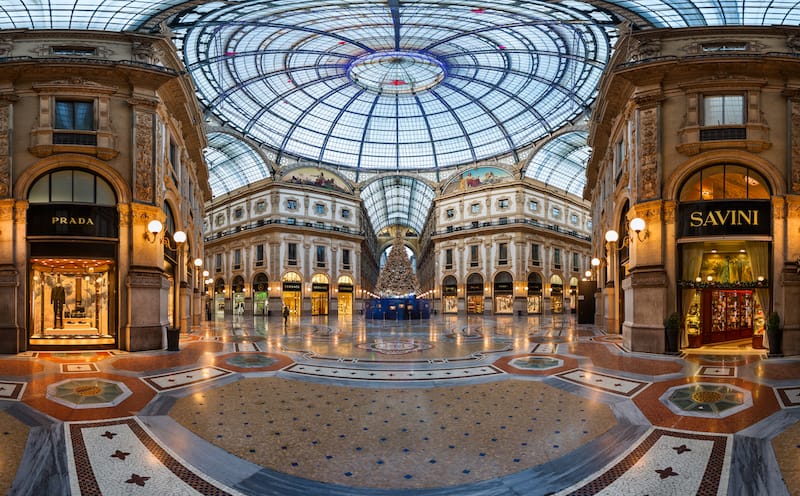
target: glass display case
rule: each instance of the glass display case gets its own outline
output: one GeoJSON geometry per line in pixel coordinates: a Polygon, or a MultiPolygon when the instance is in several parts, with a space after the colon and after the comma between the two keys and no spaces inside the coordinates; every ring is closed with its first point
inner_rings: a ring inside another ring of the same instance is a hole
{"type": "Polygon", "coordinates": [[[704,314],[701,320],[703,324],[703,343],[710,343],[748,338],[753,335],[754,307],[753,291],[748,289],[711,289],[703,291],[703,308],[704,314]]]}

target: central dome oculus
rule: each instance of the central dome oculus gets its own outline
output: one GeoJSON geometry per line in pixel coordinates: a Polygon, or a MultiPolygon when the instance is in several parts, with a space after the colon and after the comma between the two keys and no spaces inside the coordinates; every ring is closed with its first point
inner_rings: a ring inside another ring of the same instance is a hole
{"type": "Polygon", "coordinates": [[[356,58],[347,68],[347,76],[353,83],[370,92],[386,94],[411,94],[430,89],[439,84],[446,77],[446,67],[442,62],[427,54],[408,51],[384,51],[372,53],[356,58]]]}

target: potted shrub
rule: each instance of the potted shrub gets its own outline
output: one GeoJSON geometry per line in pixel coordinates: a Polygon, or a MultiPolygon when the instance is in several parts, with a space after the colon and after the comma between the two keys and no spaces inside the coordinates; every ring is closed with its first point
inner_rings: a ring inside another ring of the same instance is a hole
{"type": "Polygon", "coordinates": [[[678,353],[678,338],[680,323],[680,318],[678,312],[674,312],[666,318],[664,322],[666,337],[666,348],[667,353],[678,353]]]}
{"type": "Polygon", "coordinates": [[[781,351],[781,338],[782,338],[780,326],[780,318],[777,312],[772,312],[767,320],[766,329],[770,350],[769,355],[780,355],[781,351]]]}
{"type": "Polygon", "coordinates": [[[697,309],[697,305],[693,305],[686,317],[685,322],[688,338],[688,346],[691,348],[696,348],[702,345],[699,310],[697,309]]]}

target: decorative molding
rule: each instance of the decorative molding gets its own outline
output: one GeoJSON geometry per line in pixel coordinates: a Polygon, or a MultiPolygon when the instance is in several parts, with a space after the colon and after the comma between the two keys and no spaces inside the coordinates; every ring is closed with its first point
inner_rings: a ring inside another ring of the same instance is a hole
{"type": "Polygon", "coordinates": [[[7,266],[0,269],[0,286],[12,286],[16,287],[19,286],[19,275],[16,268],[11,267],[7,266]]]}
{"type": "Polygon", "coordinates": [[[10,106],[0,104],[0,198],[10,197],[11,193],[11,174],[10,139],[10,106]]]}
{"type": "Polygon", "coordinates": [[[84,92],[89,91],[93,94],[105,94],[110,95],[118,91],[118,86],[108,86],[78,77],[73,77],[69,79],[57,80],[44,83],[35,84],[31,87],[38,92],[44,92],[63,93],[67,90],[84,92]]]}
{"type": "Polygon", "coordinates": [[[779,197],[773,197],[772,202],[772,214],[774,219],[778,220],[782,220],[786,218],[787,212],[787,205],[784,199],[779,197]]]}
{"type": "Polygon", "coordinates": [[[8,221],[13,220],[14,206],[13,201],[7,201],[3,203],[5,204],[0,204],[0,221],[8,221]]]}
{"type": "Polygon", "coordinates": [[[800,193],[800,99],[791,99],[791,140],[790,144],[791,156],[791,182],[790,187],[792,193],[800,193]]]}
{"type": "Polygon", "coordinates": [[[117,206],[119,217],[120,231],[127,228],[131,226],[131,209],[130,205],[126,204],[118,204],[117,206]]]}
{"type": "Polygon", "coordinates": [[[788,35],[786,41],[786,46],[791,49],[794,54],[800,53],[800,36],[788,35]]]}
{"type": "Polygon", "coordinates": [[[658,134],[657,125],[658,107],[652,107],[645,109],[639,109],[639,141],[638,152],[639,175],[638,195],[640,201],[654,199],[659,197],[658,156],[658,134]]]}
{"type": "Polygon", "coordinates": [[[14,47],[14,40],[10,38],[4,38],[0,40],[0,57],[8,57],[12,56],[14,47]]]}
{"type": "Polygon", "coordinates": [[[30,53],[33,53],[40,57],[61,57],[67,59],[80,59],[84,58],[83,56],[71,55],[65,55],[55,54],[53,50],[53,46],[69,45],[94,50],[96,58],[102,58],[107,59],[114,55],[115,51],[106,46],[87,45],[84,43],[65,43],[61,44],[42,44],[30,50],[30,53]]]}
{"type": "Polygon", "coordinates": [[[669,202],[664,202],[663,207],[663,219],[664,223],[669,224],[673,224],[675,221],[676,206],[677,207],[676,203],[672,201],[667,201],[669,202]]]}
{"type": "Polygon", "coordinates": [[[661,268],[645,268],[631,271],[630,277],[632,287],[668,287],[668,280],[666,272],[661,268]]]}
{"type": "Polygon", "coordinates": [[[162,282],[165,278],[161,272],[130,270],[128,276],[128,285],[131,287],[139,287],[162,288],[162,282]]]}
{"type": "Polygon", "coordinates": [[[641,61],[658,57],[661,55],[661,40],[643,40],[631,39],[632,45],[628,53],[630,61],[641,61]]]}
{"type": "Polygon", "coordinates": [[[163,62],[164,55],[162,51],[152,43],[140,41],[132,41],[132,52],[136,61],[154,65],[163,65],[162,60],[163,62]]]}
{"type": "Polygon", "coordinates": [[[155,116],[153,113],[140,111],[135,112],[136,117],[135,134],[136,143],[135,154],[135,199],[141,201],[152,204],[155,200],[154,189],[153,133],[155,116]]]}

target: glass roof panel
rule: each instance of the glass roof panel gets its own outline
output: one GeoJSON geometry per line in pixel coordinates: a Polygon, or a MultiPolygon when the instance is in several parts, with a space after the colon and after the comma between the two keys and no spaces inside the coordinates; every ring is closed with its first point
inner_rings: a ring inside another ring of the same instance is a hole
{"type": "Polygon", "coordinates": [[[424,182],[409,176],[381,177],[368,184],[362,192],[361,197],[375,232],[380,232],[383,228],[395,224],[404,225],[415,229],[418,233],[422,232],[426,220],[432,206],[435,193],[433,189],[424,182]]]}
{"type": "Polygon", "coordinates": [[[208,146],[204,151],[209,170],[209,181],[214,197],[271,176],[269,168],[260,155],[248,144],[229,134],[218,133],[209,133],[208,140],[208,146]]]}
{"type": "Polygon", "coordinates": [[[3,0],[0,10],[0,29],[63,29],[121,31],[134,30],[147,20],[162,11],[183,3],[183,0],[52,0],[45,1],[12,0],[3,0]]]}
{"type": "Polygon", "coordinates": [[[389,171],[453,167],[511,153],[556,130],[551,123],[564,123],[579,117],[593,101],[598,81],[616,35],[610,15],[601,23],[591,16],[596,8],[574,9],[531,1],[481,8],[438,2],[399,3],[397,10],[384,3],[328,1],[313,9],[301,8],[303,2],[289,4],[260,0],[241,5],[233,4],[203,13],[190,9],[172,19],[172,29],[178,35],[188,69],[196,81],[201,103],[221,120],[282,154],[330,163],[344,169],[389,171]]]}
{"type": "Polygon", "coordinates": [[[532,158],[525,175],[549,185],[555,186],[575,195],[582,195],[586,179],[586,166],[591,150],[587,143],[588,132],[577,131],[567,133],[557,136],[543,145],[532,158]]]}
{"type": "MultiPolygon", "coordinates": [[[[370,2],[359,0],[253,0],[238,2],[198,0],[5,0],[0,3],[0,29],[79,29],[154,32],[167,20],[175,42],[195,83],[200,104],[219,121],[274,152],[276,163],[290,163],[294,157],[336,165],[341,173],[356,180],[383,172],[413,172],[425,177],[438,177],[439,171],[501,156],[515,162],[517,150],[553,135],[558,136],[541,146],[525,171],[528,176],[581,196],[584,189],[587,133],[558,134],[560,128],[581,117],[596,98],[597,86],[614,44],[621,13],[630,12],[641,29],[713,25],[800,25],[800,4],[795,0],[724,2],[717,0],[607,0],[601,3],[614,9],[615,14],[579,0],[417,1],[370,2]]],[[[206,153],[212,190],[217,195],[269,176],[271,171],[254,148],[228,134],[212,133],[206,153]]],[[[406,218],[410,226],[420,230],[434,193],[423,183],[403,176],[399,185],[385,178],[369,184],[368,210],[377,230],[396,218],[406,218]]]]}

